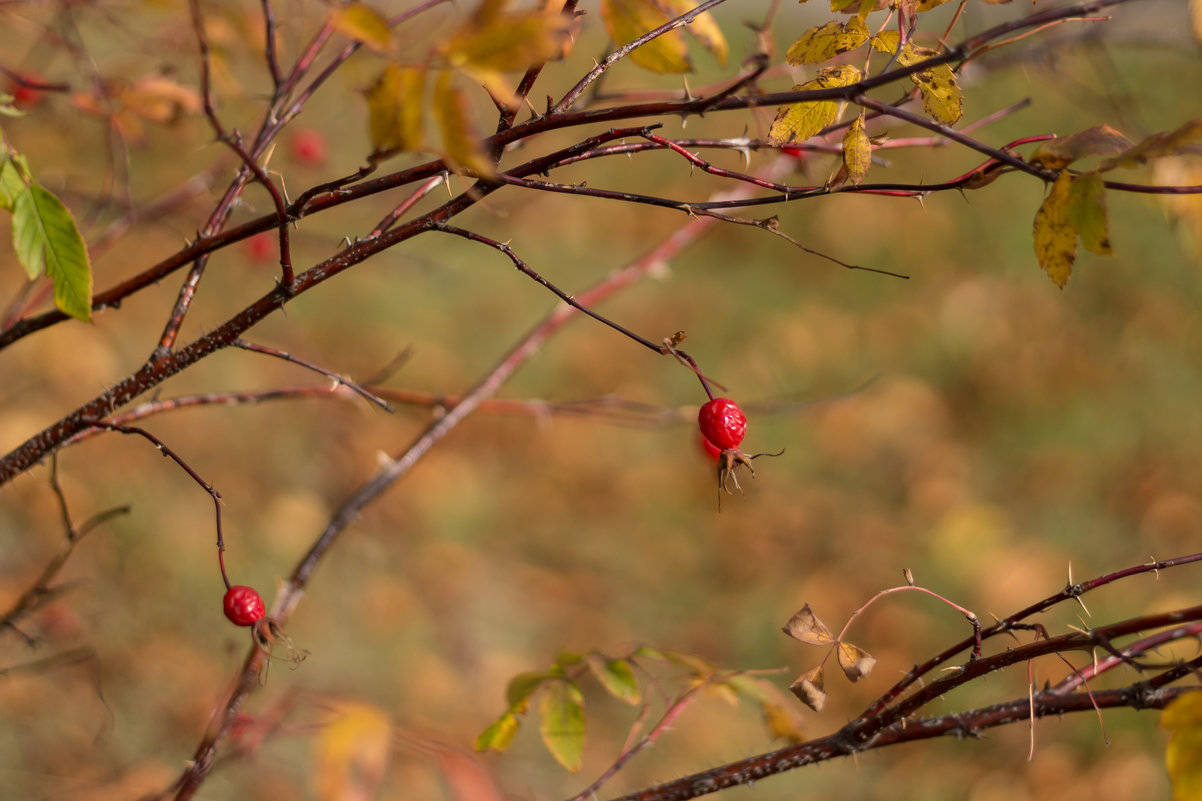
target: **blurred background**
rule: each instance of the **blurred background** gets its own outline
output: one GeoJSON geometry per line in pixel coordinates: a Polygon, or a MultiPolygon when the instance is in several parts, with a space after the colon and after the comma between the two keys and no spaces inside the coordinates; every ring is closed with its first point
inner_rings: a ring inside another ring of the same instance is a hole
{"type": "MultiPolygon", "coordinates": [[[[294,673],[277,664],[245,710],[240,742],[254,754],[221,766],[203,787],[202,799],[337,798],[337,770],[330,724],[352,710],[391,728],[393,744],[376,798],[465,798],[450,764],[506,708],[505,685],[518,672],[546,669],[562,649],[622,654],[641,644],[686,651],[727,669],[772,669],[781,689],[823,657],[779,632],[805,602],[834,630],[876,591],[914,579],[988,619],[1012,613],[1078,579],[1198,550],[1202,525],[1202,291],[1199,200],[1108,193],[1113,258],[1081,252],[1068,287],[1059,291],[1035,263],[1030,230],[1045,187],[1013,174],[982,190],[915,200],[843,195],[754,210],[809,247],[847,262],[908,274],[908,280],[843,269],[749,226],[721,226],[597,310],[655,342],[681,329],[688,352],[748,410],[750,451],[778,451],[718,509],[714,468],[699,446],[694,414],[705,397],[691,372],[590,320],[575,319],[501,390],[502,399],[562,402],[615,398],[653,410],[642,422],[601,413],[553,414],[536,404],[484,408],[459,427],[351,527],[317,572],[287,631],[312,656],[294,673]]],[[[12,798],[121,799],[160,790],[181,772],[249,646],[247,634],[222,619],[211,498],[143,440],[106,434],[62,451],[57,474],[76,521],[124,503],[132,510],[91,533],[63,569],[71,589],[21,625],[35,646],[8,631],[0,641],[0,668],[83,647],[92,659],[0,678],[0,784],[12,798]]],[[[2,121],[5,138],[72,208],[91,242],[123,214],[196,180],[194,192],[94,255],[96,287],[107,288],[173,253],[202,226],[236,164],[195,111],[198,60],[185,6],[171,2],[6,5],[0,39],[4,67],[70,86],[30,101],[27,117],[2,121]]],[[[459,395],[557,303],[492,249],[428,233],[333,279],[250,331],[246,337],[362,380],[409,352],[385,385],[402,391],[459,395]]],[[[193,408],[141,421],[222,493],[230,578],[272,594],[344,499],[375,472],[380,454],[400,454],[438,410],[402,403],[393,416],[346,396],[193,408]]],[[[1155,713],[1114,712],[1038,722],[1032,759],[1028,726],[880,751],[727,792],[729,799],[1113,799],[1170,797],[1155,713]]],[[[979,60],[963,76],[966,124],[1029,97],[1031,106],[977,132],[989,144],[1110,124],[1134,140],[1198,117],[1202,65],[1183,2],[1139,2],[1116,8],[1111,23],[1069,23],[979,60]]],[[[6,452],[139,367],[153,350],[177,290],[178,274],[83,323],[65,322],[0,351],[0,447],[6,452]]],[[[654,247],[688,220],[678,212],[584,198],[500,191],[455,222],[505,242],[551,282],[576,293],[654,247]]],[[[825,711],[795,710],[808,737],[837,730],[915,664],[970,633],[962,617],[929,598],[906,592],[881,602],[856,622],[850,638],[880,659],[874,675],[854,686],[831,674],[825,711]]],[[[369,150],[363,94],[383,62],[363,52],[336,74],[281,137],[268,165],[291,194],[357,169],[369,150]]],[[[704,697],[601,791],[605,798],[776,747],[754,704],[704,697]]],[[[527,721],[509,752],[482,757],[507,798],[552,799],[574,795],[614,761],[638,713],[584,680],[588,741],[581,773],[566,774],[539,744],[536,721],[527,721]]],[[[0,608],[7,609],[64,543],[58,507],[44,464],[0,489],[0,608]]],[[[267,94],[258,3],[204,3],[215,54],[215,91],[225,125],[254,131],[267,94]]],[[[214,255],[181,336],[187,343],[273,287],[279,260],[272,239],[245,241],[214,255]]],[[[1198,603],[1196,573],[1189,568],[1119,582],[1086,598],[1091,616],[1066,604],[1039,618],[1052,633],[1198,603]]],[[[552,179],[699,201],[724,186],[668,153],[573,166],[552,179]]],[[[159,397],[327,383],[296,365],[230,349],[165,383],[159,397]]],[[[302,220],[292,238],[297,267],[313,265],[366,231],[405,195],[391,193],[302,220]]],[[[880,150],[868,179],[935,183],[963,174],[983,158],[952,147],[880,150]]],[[[721,81],[750,52],[768,4],[730,2],[715,13],[732,47],[728,70],[698,47],[693,88],[721,81]]],[[[571,57],[548,68],[532,96],[562,95],[607,49],[596,7],[590,3],[571,57]]],[[[774,109],[663,121],[666,136],[765,137],[774,109]]],[[[927,710],[936,715],[1026,696],[1022,669],[981,682],[927,710]]],[[[324,4],[278,8],[285,64],[326,18],[324,4]]],[[[397,32],[418,57],[466,12],[446,5],[397,32]]],[[[829,11],[786,3],[772,28],[778,54],[829,11]]],[[[951,42],[1029,11],[970,3],[951,29],[951,42]]],[[[680,81],[618,65],[603,90],[679,89],[680,81]]],[[[1167,160],[1123,180],[1198,183],[1198,161],[1167,160]]],[[[822,184],[837,168],[829,156],[798,159],[791,183],[822,184]]],[[[0,298],[18,298],[26,280],[13,258],[1,257],[0,298]]],[[[234,225],[271,211],[266,193],[251,185],[234,225]]],[[[924,15],[922,31],[942,34],[955,8],[924,15]]],[[[1033,681],[1057,680],[1068,668],[1054,661],[1032,666],[1033,681]]],[[[784,90],[800,77],[776,67],[762,86],[784,90]]],[[[892,123],[868,131],[897,138],[925,135],[892,123]]],[[[570,131],[529,146],[539,153],[570,142],[570,131]]],[[[667,697],[681,688],[679,675],[655,674],[667,697]]],[[[713,163],[741,169],[738,155],[715,153],[713,163]]]]}

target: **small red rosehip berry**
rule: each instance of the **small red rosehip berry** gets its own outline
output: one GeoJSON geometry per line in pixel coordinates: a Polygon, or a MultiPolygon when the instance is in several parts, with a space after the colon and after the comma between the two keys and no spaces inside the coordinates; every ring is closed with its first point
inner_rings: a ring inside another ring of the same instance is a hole
{"type": "Polygon", "coordinates": [[[265,606],[262,598],[256,590],[250,587],[241,585],[234,585],[229,588],[225,594],[223,601],[224,615],[237,626],[251,626],[266,616],[265,606]]]}
{"type": "Polygon", "coordinates": [[[242,241],[242,246],[248,258],[254,263],[265,263],[270,262],[278,251],[278,234],[270,231],[264,231],[242,241]]]}
{"type": "Polygon", "coordinates": [[[698,441],[704,454],[712,461],[717,462],[721,456],[721,450],[703,435],[698,435],[698,441]]]}
{"type": "Polygon", "coordinates": [[[727,398],[718,398],[709,401],[700,408],[698,419],[702,435],[720,450],[737,448],[745,437],[747,424],[745,415],[735,402],[727,398]]]}
{"type": "Polygon", "coordinates": [[[329,151],[327,141],[323,133],[315,129],[309,128],[300,128],[296,132],[290,141],[291,156],[303,166],[315,167],[323,166],[327,161],[329,151]]]}
{"type": "Polygon", "coordinates": [[[30,109],[40,105],[43,99],[44,91],[37,86],[44,83],[42,76],[34,71],[22,74],[10,81],[9,93],[13,96],[13,105],[19,109],[30,109]]]}

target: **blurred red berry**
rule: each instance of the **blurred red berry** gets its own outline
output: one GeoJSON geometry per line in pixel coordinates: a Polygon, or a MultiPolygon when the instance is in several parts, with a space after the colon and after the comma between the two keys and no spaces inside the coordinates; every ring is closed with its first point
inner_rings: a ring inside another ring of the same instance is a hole
{"type": "Polygon", "coordinates": [[[321,167],[327,162],[329,153],[327,141],[325,135],[316,129],[308,128],[302,128],[297,130],[290,140],[290,148],[292,156],[297,162],[305,166],[314,167],[321,167]]]}
{"type": "Polygon", "coordinates": [[[718,461],[721,455],[721,450],[703,435],[699,435],[698,440],[705,455],[712,461],[718,461]]]}
{"type": "Polygon", "coordinates": [[[262,263],[273,261],[277,252],[278,234],[274,232],[262,232],[243,241],[243,247],[248,257],[252,261],[262,263]]]}
{"type": "Polygon", "coordinates": [[[234,585],[226,591],[223,601],[224,615],[237,626],[250,626],[264,618],[266,614],[264,602],[259,593],[251,587],[240,585],[234,585]]]}
{"type": "Polygon", "coordinates": [[[736,449],[745,437],[747,424],[745,415],[735,402],[726,398],[717,398],[706,403],[700,409],[698,419],[702,435],[720,450],[736,449]]]}
{"type": "Polygon", "coordinates": [[[25,82],[40,84],[44,83],[43,77],[37,73],[29,72],[15,77],[9,80],[7,90],[13,97],[13,105],[20,109],[31,109],[41,104],[45,93],[34,86],[28,86],[25,82]]]}

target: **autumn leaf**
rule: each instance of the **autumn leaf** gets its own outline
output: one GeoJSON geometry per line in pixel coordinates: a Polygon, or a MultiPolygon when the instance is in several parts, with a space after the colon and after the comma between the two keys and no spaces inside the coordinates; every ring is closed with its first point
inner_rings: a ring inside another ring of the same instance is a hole
{"type": "Polygon", "coordinates": [[[329,24],[335,30],[357,41],[378,52],[388,52],[392,47],[392,37],[387,18],[365,2],[352,2],[345,5],[335,5],[330,8],[329,24]]]}
{"type": "MultiPolygon", "coordinates": [[[[729,55],[729,46],[725,37],[713,16],[707,11],[698,15],[683,29],[695,39],[709,52],[713,55],[720,65],[725,66],[729,55]]],[[[681,16],[691,11],[697,5],[689,0],[661,0],[666,8],[669,16],[673,18],[681,16]]]]}
{"type": "Polygon", "coordinates": [[[833,636],[829,630],[814,614],[808,602],[782,627],[782,631],[789,636],[803,643],[814,645],[825,645],[834,641],[833,636]]]}
{"type": "Polygon", "coordinates": [[[376,156],[401,151],[411,151],[421,149],[424,143],[423,116],[423,101],[425,78],[424,70],[416,67],[405,67],[395,64],[389,64],[366,93],[369,121],[369,130],[373,152],[376,156]]]}
{"type": "MultiPolygon", "coordinates": [[[[600,12],[610,38],[619,46],[627,44],[668,22],[672,18],[653,0],[602,0],[600,12]]],[[[650,71],[660,73],[682,73],[692,70],[687,44],[681,29],[675,29],[653,39],[632,51],[628,57],[635,64],[650,71]]]]}
{"type": "MultiPolygon", "coordinates": [[[[834,122],[839,114],[839,100],[815,100],[791,104],[780,108],[769,132],[769,142],[777,146],[810,138],[834,122]]],[[[840,65],[821,69],[815,79],[794,87],[794,91],[800,91],[845,86],[858,82],[862,77],[860,70],[852,65],[840,65]]]]}
{"type": "Polygon", "coordinates": [[[569,20],[558,12],[534,11],[516,14],[498,14],[493,10],[479,18],[472,18],[439,49],[451,67],[462,71],[481,83],[491,95],[512,109],[520,102],[503,73],[523,71],[558,57],[569,28],[569,20]]]}
{"type": "Polygon", "coordinates": [[[824,678],[823,667],[819,665],[806,672],[790,685],[789,690],[807,706],[816,712],[821,712],[825,704],[826,696],[824,689],[824,678]]]}
{"type": "Polygon", "coordinates": [[[854,185],[859,185],[865,176],[870,166],[872,153],[871,144],[865,130],[865,115],[862,110],[844,135],[842,157],[848,180],[854,185]]]}
{"type": "Polygon", "coordinates": [[[854,682],[869,675],[877,662],[876,658],[857,646],[850,643],[840,642],[837,649],[837,659],[845,675],[850,681],[854,682]]]}
{"type": "Polygon", "coordinates": [[[375,791],[384,775],[391,750],[392,726],[388,716],[375,707],[362,704],[347,704],[338,709],[315,742],[314,784],[317,797],[323,801],[343,801],[350,798],[374,798],[375,791]]]}
{"type": "Polygon", "coordinates": [[[1182,694],[1166,706],[1161,716],[1160,725],[1170,733],[1166,754],[1166,767],[1171,781],[1174,801],[1197,801],[1202,798],[1202,692],[1195,691],[1182,694]]]}
{"type": "Polygon", "coordinates": [[[804,722],[796,707],[772,681],[745,674],[731,676],[726,682],[739,693],[752,699],[758,704],[766,727],[773,739],[782,739],[791,743],[797,743],[805,740],[804,722]]]}
{"type": "Polygon", "coordinates": [[[808,30],[791,45],[786,54],[786,62],[792,65],[810,65],[824,62],[839,54],[857,49],[870,39],[870,35],[864,23],[857,18],[853,18],[844,23],[833,21],[808,30]]]}
{"type": "Polygon", "coordinates": [[[456,173],[470,173],[482,177],[493,177],[496,173],[496,165],[489,157],[483,146],[483,140],[470,116],[466,97],[450,83],[451,73],[443,73],[438,80],[434,93],[433,114],[441,129],[446,162],[449,168],[456,173]]]}
{"type": "Polygon", "coordinates": [[[1077,233],[1068,220],[1068,211],[1072,178],[1068,170],[1062,170],[1035,216],[1033,235],[1035,253],[1040,266],[1059,287],[1063,288],[1068,281],[1076,255],[1077,245],[1077,233]]]}
{"type": "Polygon", "coordinates": [[[1202,139],[1202,116],[1188,121],[1174,130],[1156,133],[1131,147],[1123,153],[1104,162],[1099,166],[1099,170],[1104,171],[1117,167],[1134,167],[1153,159],[1190,153],[1198,155],[1202,150],[1196,146],[1202,139]]]}
{"type": "Polygon", "coordinates": [[[1071,183],[1066,219],[1077,233],[1083,246],[1088,250],[1100,255],[1112,255],[1113,251],[1109,243],[1104,181],[1096,171],[1077,176],[1071,183]]]}
{"type": "Polygon", "coordinates": [[[1030,162],[1037,166],[1049,169],[1062,169],[1083,158],[1098,156],[1113,156],[1127,151],[1133,145],[1128,139],[1115,129],[1107,125],[1093,127],[1081,132],[1042,143],[1030,157],[1030,162]]]}

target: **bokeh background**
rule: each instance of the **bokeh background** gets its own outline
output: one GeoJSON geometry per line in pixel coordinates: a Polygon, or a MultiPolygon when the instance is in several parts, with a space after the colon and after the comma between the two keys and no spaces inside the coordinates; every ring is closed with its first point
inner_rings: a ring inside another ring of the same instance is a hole
{"type": "MultiPolygon", "coordinates": [[[[682,329],[690,354],[748,408],[751,451],[784,449],[717,510],[713,467],[699,449],[693,415],[704,397],[691,373],[589,320],[575,320],[501,391],[505,399],[563,402],[612,397],[665,410],[650,424],[488,407],[468,420],[355,523],[319,569],[288,632],[312,656],[294,673],[277,664],[244,714],[253,756],[224,764],[203,787],[203,799],[329,798],[329,722],[349,707],[384,716],[395,736],[377,798],[461,798],[451,757],[503,711],[510,676],[547,667],[562,649],[623,654],[640,643],[683,650],[730,669],[775,669],[782,688],[822,655],[783,636],[779,627],[805,602],[833,628],[878,590],[902,583],[902,571],[987,619],[1013,612],[1076,579],[1198,549],[1202,527],[1202,289],[1199,202],[1110,193],[1112,258],[1083,253],[1063,292],[1036,267],[1030,229],[1044,186],[1010,175],[981,191],[911,200],[841,196],[777,207],[781,229],[823,254],[909,275],[909,281],[842,269],[750,227],[722,227],[598,310],[654,341],[682,329]]],[[[133,510],[90,535],[65,568],[71,589],[21,627],[37,644],[0,634],[0,668],[84,646],[95,651],[87,663],[0,677],[0,796],[116,800],[161,789],[182,770],[249,644],[222,616],[210,498],[142,440],[109,434],[66,449],[58,474],[77,521],[121,503],[133,510]]],[[[120,140],[82,106],[101,76],[110,88],[152,76],[195,88],[198,63],[184,5],[122,1],[114,4],[15,4],[0,11],[3,64],[71,85],[2,125],[42,181],[68,201],[90,237],[104,231],[128,196],[141,205],[208,171],[214,185],[163,217],[137,224],[95,259],[96,286],[105,288],[174,252],[203,222],[235,163],[186,105],[120,140]]],[[[410,349],[388,387],[454,395],[470,385],[556,302],[492,250],[428,233],[327,283],[251,331],[248,338],[362,379],[410,349]]],[[[436,412],[404,404],[390,416],[353,398],[194,408],[143,421],[222,493],[231,578],[270,592],[383,455],[399,453],[436,412]]],[[[867,754],[729,792],[732,799],[1169,798],[1155,713],[1114,712],[1038,722],[1032,759],[1027,726],[867,754]]],[[[1107,123],[1136,139],[1196,117],[1202,68],[1183,2],[1139,2],[1115,9],[1112,23],[1070,23],[984,59],[965,74],[966,123],[1027,97],[1032,106],[979,132],[991,144],[1107,123]]],[[[0,351],[0,446],[5,452],[139,366],[154,347],[179,280],[173,276],[87,324],[65,323],[0,351]]],[[[648,250],[687,221],[680,213],[591,199],[499,192],[457,222],[505,241],[559,287],[576,292],[648,250]]],[[[796,710],[809,736],[835,731],[912,665],[969,633],[962,618],[928,598],[905,593],[871,608],[851,636],[881,660],[873,676],[853,686],[832,675],[825,711],[796,710]]],[[[382,63],[361,53],[311,100],[269,161],[291,193],[356,169],[368,151],[363,90],[382,63]],[[318,159],[297,144],[300,131],[326,146],[318,159]]],[[[707,696],[600,792],[610,796],[775,747],[755,705],[707,696]]],[[[570,776],[545,753],[530,722],[507,753],[483,758],[507,798],[552,799],[574,795],[613,761],[638,713],[585,682],[589,735],[584,770],[570,776]]],[[[24,590],[63,543],[57,507],[44,465],[0,489],[0,607],[24,590]]],[[[204,3],[218,59],[216,90],[226,125],[252,130],[269,87],[261,63],[256,3],[204,3]]],[[[190,340],[271,288],[278,266],[272,250],[244,242],[214,256],[181,338],[190,340]]],[[[1120,582],[1086,599],[1092,616],[1067,605],[1040,618],[1053,631],[1198,603],[1197,575],[1189,568],[1120,582]]],[[[669,154],[584,164],[556,178],[700,201],[722,185],[669,154]]],[[[216,355],[161,387],[161,397],[324,382],[296,366],[233,350],[216,355]]],[[[317,262],[372,226],[402,195],[383,196],[301,221],[293,240],[298,266],[317,262]]],[[[981,157],[948,147],[884,150],[869,179],[939,182],[976,166],[981,157]]],[[[535,96],[562,94],[606,47],[596,8],[591,3],[571,58],[549,69],[535,96]]],[[[764,136],[773,111],[665,121],[665,136],[764,136]]],[[[932,714],[1023,697],[1028,676],[1019,669],[942,700],[932,714]]],[[[716,12],[739,63],[768,5],[733,2],[716,12]]],[[[280,8],[285,59],[325,20],[324,4],[280,8]]],[[[399,32],[418,54],[466,12],[447,5],[399,32]]],[[[787,5],[772,30],[780,52],[825,9],[787,5]]],[[[950,39],[1028,11],[970,3],[950,39]]],[[[680,85],[622,65],[604,82],[606,92],[680,85]]],[[[1131,178],[1187,183],[1196,164],[1175,160],[1131,178]]],[[[799,161],[794,183],[822,183],[835,169],[828,159],[799,161]]],[[[268,212],[271,202],[252,185],[234,223],[268,212]]],[[[729,75],[698,48],[696,87],[729,75]]],[[[25,277],[6,257],[0,297],[16,297],[25,277]]],[[[1032,667],[1035,682],[1057,679],[1067,668],[1054,661],[1032,667]]],[[[942,32],[952,11],[939,9],[922,29],[942,32]]],[[[777,68],[763,85],[786,89],[794,78],[777,68]]],[[[680,678],[665,670],[656,677],[670,697],[680,678]]],[[[922,135],[892,124],[871,134],[922,135]]]]}

